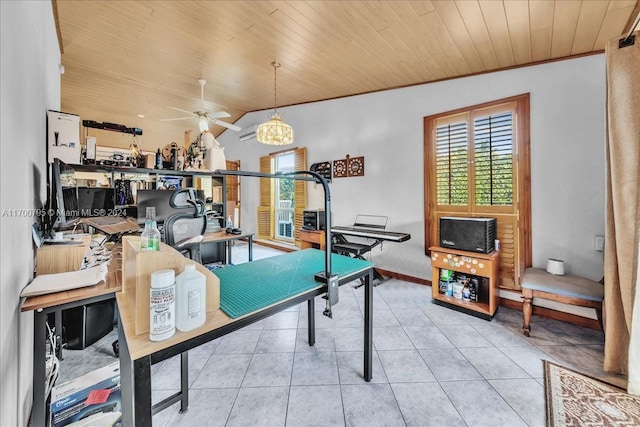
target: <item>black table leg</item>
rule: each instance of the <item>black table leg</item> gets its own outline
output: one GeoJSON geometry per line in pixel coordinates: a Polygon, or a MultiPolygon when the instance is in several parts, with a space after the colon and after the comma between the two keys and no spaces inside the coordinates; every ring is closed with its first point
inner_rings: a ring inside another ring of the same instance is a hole
{"type": "Polygon", "coordinates": [[[249,236],[248,237],[248,259],[249,261],[253,261],[253,236],[251,235],[249,236]]]}
{"type": "Polygon", "coordinates": [[[226,243],[227,249],[227,264],[230,265],[232,264],[232,245],[233,241],[232,240],[228,240],[226,243]]]}
{"type": "Polygon", "coordinates": [[[188,409],[188,398],[189,394],[188,385],[188,351],[184,351],[186,352],[181,353],[181,402],[180,413],[185,413],[188,409]]]}
{"type": "Polygon", "coordinates": [[[152,424],[151,381],[150,356],[146,356],[133,361],[133,400],[135,404],[134,419],[134,425],[137,427],[153,425],[152,424]]]}
{"type": "Polygon", "coordinates": [[[373,277],[372,270],[371,268],[365,278],[365,303],[364,324],[365,322],[364,331],[364,379],[368,382],[370,382],[372,378],[372,343],[373,321],[372,317],[373,311],[373,277]]]}
{"type": "Polygon", "coordinates": [[[54,324],[55,328],[54,334],[56,338],[57,348],[52,350],[56,352],[55,353],[57,358],[61,361],[63,360],[62,339],[63,326],[62,317],[62,310],[56,310],[54,314],[55,318],[54,324]]]}
{"type": "Polygon", "coordinates": [[[119,317],[119,348],[121,393],[123,426],[130,426],[143,427],[152,425],[151,382],[151,363],[150,356],[143,357],[132,362],[121,320],[119,317]]]}
{"type": "Polygon", "coordinates": [[[309,345],[312,346],[315,344],[315,298],[311,297],[308,301],[308,337],[309,345]]]}
{"type": "Polygon", "coordinates": [[[45,365],[46,351],[46,322],[47,314],[42,310],[36,310],[34,313],[34,345],[33,368],[33,398],[32,421],[34,426],[46,426],[46,402],[45,389],[46,369],[45,365]]]}

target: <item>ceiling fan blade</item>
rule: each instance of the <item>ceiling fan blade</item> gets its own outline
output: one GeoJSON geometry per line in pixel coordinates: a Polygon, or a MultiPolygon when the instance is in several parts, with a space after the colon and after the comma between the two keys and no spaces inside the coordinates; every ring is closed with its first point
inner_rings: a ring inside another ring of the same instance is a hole
{"type": "Polygon", "coordinates": [[[188,117],[171,118],[165,119],[160,119],[160,121],[169,121],[186,120],[191,120],[195,118],[192,116],[190,116],[188,117]]]}
{"type": "Polygon", "coordinates": [[[215,124],[226,128],[232,130],[236,131],[236,132],[241,130],[241,128],[235,125],[229,123],[214,119],[210,119],[211,122],[215,124]]]}
{"type": "Polygon", "coordinates": [[[191,111],[189,111],[182,109],[178,108],[169,106],[166,107],[168,108],[185,113],[190,114],[195,114],[191,111]]]}
{"type": "Polygon", "coordinates": [[[225,111],[220,111],[218,112],[206,113],[207,117],[211,119],[226,118],[231,117],[231,115],[225,111]]]}

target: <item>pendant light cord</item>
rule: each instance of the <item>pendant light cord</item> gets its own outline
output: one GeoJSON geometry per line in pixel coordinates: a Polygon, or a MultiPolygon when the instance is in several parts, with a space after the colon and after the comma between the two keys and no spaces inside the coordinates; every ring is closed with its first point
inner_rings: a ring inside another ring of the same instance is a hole
{"type": "Polygon", "coordinates": [[[277,112],[277,69],[282,65],[276,61],[275,61],[270,64],[274,67],[274,112],[277,112]]]}

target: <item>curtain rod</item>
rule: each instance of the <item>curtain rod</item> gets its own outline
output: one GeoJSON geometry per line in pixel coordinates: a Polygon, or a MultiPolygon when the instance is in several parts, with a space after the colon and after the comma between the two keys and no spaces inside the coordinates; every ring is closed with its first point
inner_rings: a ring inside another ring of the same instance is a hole
{"type": "Polygon", "coordinates": [[[627,34],[623,39],[619,40],[619,48],[621,48],[629,46],[634,45],[635,39],[635,35],[632,36],[633,31],[634,32],[640,21],[640,12],[638,12],[635,19],[633,24],[627,34]]]}

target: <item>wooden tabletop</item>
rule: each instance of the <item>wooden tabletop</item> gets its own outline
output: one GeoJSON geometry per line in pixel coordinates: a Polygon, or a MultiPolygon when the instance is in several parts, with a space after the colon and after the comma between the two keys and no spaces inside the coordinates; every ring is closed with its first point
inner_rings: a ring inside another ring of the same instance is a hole
{"type": "Polygon", "coordinates": [[[204,238],[203,243],[212,242],[219,242],[240,239],[249,237],[255,234],[252,232],[248,232],[244,231],[240,234],[227,234],[224,230],[219,232],[214,232],[206,233],[204,238]]]}
{"type": "Polygon", "coordinates": [[[118,292],[122,289],[121,278],[121,248],[118,244],[112,251],[112,258],[110,262],[107,274],[106,281],[102,281],[96,285],[64,291],[30,297],[26,298],[21,307],[21,311],[24,312],[41,309],[78,301],[94,297],[118,292]]]}
{"type": "MultiPolygon", "coordinates": [[[[125,334],[131,360],[135,360],[181,343],[187,340],[217,329],[264,310],[307,293],[310,293],[326,285],[314,281],[312,274],[306,279],[318,284],[307,289],[249,313],[233,319],[220,309],[208,311],[205,323],[201,326],[187,332],[176,331],[173,336],[163,341],[153,342],[149,340],[149,333],[135,335],[135,295],[131,292],[120,292],[116,294],[122,330],[125,334]]],[[[306,252],[310,255],[315,257],[315,261],[306,268],[314,272],[321,271],[324,266],[324,252],[313,249],[308,249],[304,251],[287,253],[250,263],[227,267],[218,271],[224,271],[230,275],[237,276],[236,273],[244,272],[238,280],[249,280],[247,271],[255,270],[265,282],[282,280],[278,275],[277,268],[268,269],[272,273],[264,273],[260,263],[276,264],[280,258],[280,264],[286,265],[290,260],[293,264],[305,262],[300,260],[302,252],[306,252]]],[[[332,254],[334,262],[334,272],[339,272],[341,264],[345,276],[366,270],[372,266],[370,262],[332,254]]]]}

